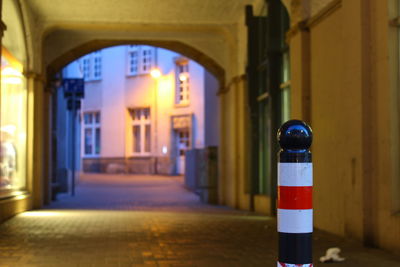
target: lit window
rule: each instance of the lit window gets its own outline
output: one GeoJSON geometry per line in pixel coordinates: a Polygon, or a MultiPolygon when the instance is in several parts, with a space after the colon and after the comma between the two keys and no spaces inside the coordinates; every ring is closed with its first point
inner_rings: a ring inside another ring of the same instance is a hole
{"type": "Polygon", "coordinates": [[[151,151],[151,131],[150,112],[150,108],[137,108],[129,110],[131,116],[132,122],[132,139],[133,143],[132,152],[135,155],[148,155],[151,151]]]}
{"type": "Polygon", "coordinates": [[[189,71],[189,65],[187,60],[183,61],[177,61],[176,64],[176,86],[175,103],[181,105],[185,105],[189,104],[189,94],[190,90],[189,86],[190,82],[189,71]]]}
{"type": "Polygon", "coordinates": [[[100,112],[85,112],[83,115],[83,121],[84,125],[83,129],[84,133],[83,138],[84,138],[83,143],[84,146],[83,151],[85,156],[97,156],[100,154],[101,138],[100,120],[101,120],[100,116],[100,112]]]}
{"type": "Polygon", "coordinates": [[[128,58],[127,71],[127,75],[134,75],[145,74],[149,74],[154,65],[155,52],[155,48],[150,46],[146,46],[130,45],[128,48],[128,58]]]}

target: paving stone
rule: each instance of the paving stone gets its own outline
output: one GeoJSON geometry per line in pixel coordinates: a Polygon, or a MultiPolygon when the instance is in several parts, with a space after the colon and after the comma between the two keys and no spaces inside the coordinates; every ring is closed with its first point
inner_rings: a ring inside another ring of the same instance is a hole
{"type": "MultiPolygon", "coordinates": [[[[86,175],[80,180],[75,197],[60,196],[58,201],[42,210],[23,213],[7,221],[0,225],[0,267],[51,266],[97,266],[144,266],[173,267],[256,266],[276,266],[277,244],[276,221],[272,218],[219,206],[213,206],[200,203],[197,196],[183,189],[181,177],[109,175],[86,175]]],[[[360,243],[325,233],[317,230],[314,235],[314,254],[316,266],[323,266],[316,261],[329,247],[338,246],[343,250],[342,256],[347,258],[340,266],[386,267],[400,266],[400,257],[383,251],[363,247],[360,243]]]]}

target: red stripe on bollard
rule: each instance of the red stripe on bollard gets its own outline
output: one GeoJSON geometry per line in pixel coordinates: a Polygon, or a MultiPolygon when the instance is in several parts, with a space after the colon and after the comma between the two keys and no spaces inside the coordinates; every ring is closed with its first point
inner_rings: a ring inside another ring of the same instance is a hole
{"type": "Polygon", "coordinates": [[[310,186],[305,187],[301,186],[278,186],[278,209],[312,209],[312,187],[310,186]]]}

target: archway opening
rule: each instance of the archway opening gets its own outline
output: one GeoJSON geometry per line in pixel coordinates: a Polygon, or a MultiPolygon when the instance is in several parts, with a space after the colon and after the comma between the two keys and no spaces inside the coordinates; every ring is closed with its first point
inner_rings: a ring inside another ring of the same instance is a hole
{"type": "MultiPolygon", "coordinates": [[[[165,207],[167,201],[175,203],[179,202],[176,189],[165,195],[166,190],[172,185],[163,178],[168,177],[169,181],[177,182],[198,194],[199,198],[207,202],[217,202],[217,155],[219,140],[219,107],[217,94],[219,89],[219,80],[199,63],[177,52],[158,47],[140,44],[130,44],[109,47],[91,52],[69,63],[57,74],[61,83],[52,96],[53,119],[52,134],[52,195],[55,200],[58,193],[80,194],[78,185],[85,185],[82,193],[90,194],[89,184],[117,189],[140,187],[141,203],[148,199],[150,208],[165,207]],[[154,198],[156,191],[167,198],[154,198]],[[150,199],[142,193],[146,191],[154,197],[150,199]]],[[[100,208],[101,201],[86,199],[87,203],[81,203],[75,208],[100,208]]],[[[183,198],[187,200],[187,191],[180,191],[183,198]]],[[[102,191],[103,199],[107,199],[107,191],[102,191]]],[[[108,196],[109,202],[115,192],[108,196]]],[[[125,198],[128,202],[136,199],[125,198]]],[[[121,194],[129,194],[129,190],[121,194]]],[[[178,205],[186,205],[184,201],[178,205]]]]}

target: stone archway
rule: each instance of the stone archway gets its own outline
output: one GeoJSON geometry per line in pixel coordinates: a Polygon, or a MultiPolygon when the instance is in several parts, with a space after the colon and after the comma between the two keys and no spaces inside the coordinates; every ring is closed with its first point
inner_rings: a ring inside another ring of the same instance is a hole
{"type": "Polygon", "coordinates": [[[80,45],[61,55],[46,66],[47,81],[50,81],[54,75],[69,63],[79,58],[84,55],[97,50],[108,47],[120,45],[135,44],[149,45],[162,48],[168,49],[181,54],[196,61],[200,64],[216,77],[222,89],[225,85],[225,70],[214,60],[205,54],[194,48],[184,43],[177,41],[159,41],[151,40],[147,41],[139,40],[141,41],[129,40],[93,40],[81,45],[80,45]]]}
{"type": "MultiPolygon", "coordinates": [[[[137,44],[150,45],[171,50],[192,59],[200,64],[217,78],[220,87],[218,92],[220,104],[219,110],[221,114],[219,136],[236,136],[236,130],[222,130],[225,129],[234,129],[239,116],[243,117],[244,112],[239,113],[243,106],[237,107],[242,104],[244,98],[239,98],[239,94],[243,94],[244,77],[241,66],[246,60],[239,56],[244,48],[245,41],[239,43],[237,39],[238,31],[235,23],[223,24],[199,25],[144,24],[139,25],[128,23],[89,23],[85,22],[50,24],[42,32],[40,56],[40,63],[47,88],[44,92],[42,105],[44,121],[48,121],[51,104],[50,100],[52,92],[51,88],[54,77],[64,66],[86,54],[103,48],[120,45],[137,44]]],[[[50,130],[48,123],[44,123],[43,128],[46,133],[42,140],[49,140],[50,130]]],[[[231,154],[231,145],[227,146],[225,142],[220,146],[231,154]]],[[[44,170],[51,169],[49,160],[45,160],[44,170]]],[[[51,145],[45,141],[44,150],[49,152],[51,145]]],[[[43,174],[44,180],[50,180],[49,175],[43,174]]],[[[224,162],[218,164],[226,169],[224,162]]],[[[236,137],[229,139],[237,143],[236,137]]],[[[49,159],[49,155],[45,155],[45,159],[49,159]]],[[[221,169],[221,177],[225,171],[221,169]]],[[[223,162],[223,156],[218,160],[223,162]]],[[[238,164],[229,164],[233,166],[238,164]]]]}
{"type": "MultiPolygon", "coordinates": [[[[94,39],[77,45],[64,52],[60,52],[50,60],[51,57],[44,57],[43,64],[49,90],[46,90],[45,102],[46,118],[52,116],[50,110],[52,105],[50,100],[55,91],[50,88],[54,86],[53,80],[54,82],[55,75],[61,71],[63,67],[85,55],[98,50],[105,48],[122,45],[148,45],[160,48],[167,49],[185,56],[203,66],[209,73],[213,75],[218,82],[219,88],[215,91],[216,93],[225,87],[225,69],[220,66],[214,59],[197,49],[180,41],[156,40],[113,40],[99,40],[94,39]],[[46,65],[46,59],[48,62],[46,65]]],[[[51,133],[50,124],[45,123],[45,131],[47,134],[44,140],[50,140],[51,133]]],[[[52,151],[53,144],[45,141],[45,151],[52,151]]],[[[46,169],[50,169],[55,165],[51,161],[50,157],[46,157],[49,159],[46,163],[46,169]]],[[[46,180],[50,180],[49,176],[46,180]]]]}

